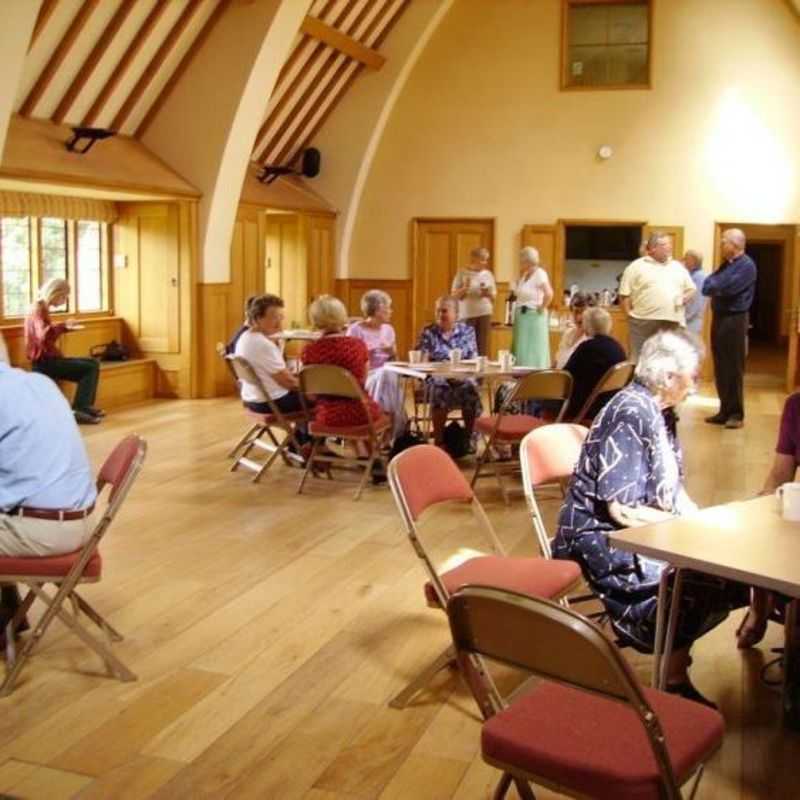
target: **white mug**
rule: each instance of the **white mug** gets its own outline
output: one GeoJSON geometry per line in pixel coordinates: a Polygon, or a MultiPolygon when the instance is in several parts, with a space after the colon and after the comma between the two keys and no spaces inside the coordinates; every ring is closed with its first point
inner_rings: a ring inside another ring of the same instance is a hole
{"type": "Polygon", "coordinates": [[[776,491],[776,495],[780,503],[783,519],[789,521],[800,522],[800,482],[790,482],[782,485],[776,491]]]}
{"type": "Polygon", "coordinates": [[[462,352],[460,348],[453,348],[450,352],[449,356],[451,364],[456,365],[460,362],[462,356],[462,352]]]}
{"type": "Polygon", "coordinates": [[[488,366],[488,358],[485,356],[478,356],[476,359],[476,370],[480,372],[485,371],[488,366]]]}
{"type": "Polygon", "coordinates": [[[421,363],[422,359],[422,351],[418,350],[411,350],[408,354],[409,364],[417,364],[421,363]]]}
{"type": "Polygon", "coordinates": [[[499,350],[498,356],[501,370],[506,372],[512,369],[515,362],[515,357],[509,350],[499,350]]]}

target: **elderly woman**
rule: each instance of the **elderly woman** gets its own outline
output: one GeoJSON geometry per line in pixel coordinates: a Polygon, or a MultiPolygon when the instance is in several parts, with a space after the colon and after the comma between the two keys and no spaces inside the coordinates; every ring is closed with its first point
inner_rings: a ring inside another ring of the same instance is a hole
{"type": "Polygon", "coordinates": [[[581,292],[575,292],[569,300],[569,306],[571,317],[560,339],[557,352],[554,361],[554,368],[563,369],[573,352],[586,338],[583,326],[583,315],[588,307],[594,306],[594,301],[589,295],[581,292]]]}
{"type": "MultiPolygon", "coordinates": [[[[618,341],[609,335],[612,327],[612,320],[607,311],[599,307],[590,307],[582,316],[582,325],[585,338],[574,351],[563,368],[573,376],[573,387],[566,415],[566,419],[572,419],[581,409],[594,388],[606,372],[616,364],[625,361],[626,355],[618,341]]],[[[609,393],[603,393],[593,404],[586,415],[588,419],[593,419],[609,399],[609,393]]]]}
{"type": "MultiPolygon", "coordinates": [[[[322,332],[321,338],[307,345],[302,352],[302,360],[305,365],[324,364],[339,366],[351,372],[361,387],[365,388],[369,356],[367,345],[362,340],[345,334],[348,321],[347,311],[340,299],[327,295],[322,295],[309,306],[309,317],[314,328],[322,332]]],[[[315,421],[320,424],[332,426],[355,426],[367,424],[362,404],[357,401],[334,397],[317,397],[315,421]]],[[[381,409],[371,398],[366,397],[367,410],[372,420],[381,417],[381,409]]]]}
{"type": "MultiPolygon", "coordinates": [[[[694,342],[681,332],[663,331],[648,339],[642,348],[633,383],[617,394],[596,417],[585,443],[560,514],[554,546],[554,557],[578,560],[588,582],[602,600],[617,634],[641,651],[652,652],[654,641],[658,586],[664,565],[609,546],[608,533],[623,528],[643,525],[690,512],[696,508],[684,489],[681,452],[673,428],[665,423],[664,412],[681,402],[692,389],[701,358],[694,342]]],[[[668,665],[667,690],[711,705],[692,685],[686,672],[691,661],[689,653],[693,641],[720,623],[731,609],[748,603],[747,587],[708,576],[686,572],[674,652],[668,665]]]]}
{"type": "Polygon", "coordinates": [[[487,355],[489,336],[494,303],[497,292],[494,276],[488,267],[490,255],[489,250],[483,247],[477,247],[470,252],[470,264],[457,272],[452,284],[451,294],[459,300],[459,319],[469,325],[475,330],[478,354],[487,355]]]}
{"type": "Polygon", "coordinates": [[[50,315],[50,309],[64,306],[70,297],[70,286],[66,280],[55,278],[49,280],[40,288],[37,302],[32,306],[25,320],[24,330],[27,355],[31,362],[33,370],[46,375],[56,381],[65,380],[77,383],[73,406],[73,413],[77,422],[81,424],[97,424],[105,413],[94,406],[99,378],[99,362],[91,358],[65,357],[56,343],[61,335],[74,328],[71,319],[54,325],[50,315]]]}
{"type": "MultiPolygon", "coordinates": [[[[436,322],[423,328],[416,348],[426,353],[431,361],[449,361],[452,350],[459,349],[463,358],[473,358],[478,355],[474,329],[457,319],[458,300],[451,296],[443,296],[437,299],[435,307],[436,322]]],[[[451,380],[440,378],[428,378],[431,383],[431,410],[435,444],[442,446],[444,429],[449,409],[461,408],[467,433],[471,438],[474,428],[475,418],[480,414],[482,406],[474,380],[451,380]]]]}
{"type": "Polygon", "coordinates": [[[553,298],[553,292],[546,271],[541,267],[538,249],[531,247],[524,247],[520,253],[520,277],[512,286],[516,302],[513,325],[512,349],[517,365],[546,369],[550,366],[549,331],[547,309],[553,298]]]}
{"type": "Polygon", "coordinates": [[[403,401],[403,394],[397,374],[383,369],[384,364],[397,356],[395,330],[389,322],[392,315],[392,299],[387,293],[380,290],[370,290],[364,294],[361,300],[361,308],[364,319],[354,323],[347,329],[347,335],[362,340],[367,347],[369,359],[369,370],[365,383],[366,390],[384,411],[391,415],[393,422],[393,439],[402,434],[406,428],[407,422],[403,401]]]}

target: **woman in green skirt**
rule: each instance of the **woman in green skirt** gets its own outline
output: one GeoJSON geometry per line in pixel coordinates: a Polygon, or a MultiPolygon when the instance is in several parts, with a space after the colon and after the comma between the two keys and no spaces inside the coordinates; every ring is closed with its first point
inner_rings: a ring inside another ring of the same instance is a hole
{"type": "Polygon", "coordinates": [[[539,254],[536,248],[528,246],[523,248],[520,253],[520,277],[512,286],[516,299],[513,326],[512,351],[517,365],[545,369],[550,367],[549,329],[547,308],[553,299],[553,293],[547,273],[540,264],[539,254]]]}

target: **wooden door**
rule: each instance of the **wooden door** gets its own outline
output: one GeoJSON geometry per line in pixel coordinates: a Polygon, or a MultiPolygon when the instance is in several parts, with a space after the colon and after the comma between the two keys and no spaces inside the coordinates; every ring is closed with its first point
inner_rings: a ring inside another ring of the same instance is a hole
{"type": "MultiPolygon", "coordinates": [[[[521,237],[521,247],[533,246],[538,250],[541,264],[548,274],[554,293],[553,308],[561,308],[563,293],[563,285],[565,237],[563,222],[556,225],[525,225],[522,230],[521,237]]],[[[518,270],[515,265],[514,280],[518,270]]]]}
{"type": "Polygon", "coordinates": [[[284,300],[286,325],[293,328],[305,326],[308,294],[306,267],[302,260],[299,238],[300,234],[300,221],[297,214],[267,214],[266,219],[265,290],[270,293],[276,294],[284,300]]]}
{"type": "Polygon", "coordinates": [[[434,320],[434,307],[436,298],[450,293],[453,279],[458,269],[469,263],[471,250],[477,247],[486,247],[493,256],[494,234],[494,219],[415,218],[412,222],[412,259],[413,303],[412,325],[414,336],[418,335],[421,328],[434,320]]]}
{"type": "Polygon", "coordinates": [[[264,245],[262,241],[263,219],[263,212],[257,208],[240,207],[237,213],[231,243],[231,269],[233,314],[237,325],[244,312],[244,306],[247,299],[264,291],[264,283],[262,271],[264,245]]]}
{"type": "Polygon", "coordinates": [[[118,224],[121,253],[125,258],[126,267],[115,275],[115,310],[126,319],[141,351],[151,353],[176,353],[180,351],[180,275],[178,210],[175,205],[167,203],[122,204],[118,224]]]}
{"type": "Polygon", "coordinates": [[[335,290],[335,218],[327,215],[308,215],[306,220],[307,230],[306,255],[307,271],[307,299],[309,303],[316,297],[322,294],[333,294],[335,290]]]}
{"type": "Polygon", "coordinates": [[[798,361],[800,357],[800,226],[793,226],[794,230],[787,256],[789,260],[790,271],[788,279],[784,285],[784,298],[789,300],[788,307],[789,318],[788,331],[788,354],[786,376],[786,393],[794,392],[798,382],[798,361]],[[790,292],[787,299],[786,291],[790,292]]]}

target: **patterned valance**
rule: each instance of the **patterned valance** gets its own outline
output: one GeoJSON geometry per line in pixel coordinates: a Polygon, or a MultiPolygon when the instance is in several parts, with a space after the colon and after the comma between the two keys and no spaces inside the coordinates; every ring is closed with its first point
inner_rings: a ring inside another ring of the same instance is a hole
{"type": "Polygon", "coordinates": [[[78,220],[92,220],[113,223],[118,217],[116,204],[111,201],[79,197],[8,191],[0,191],[0,216],[18,216],[49,217],[78,220]]]}

